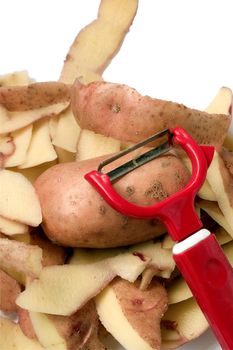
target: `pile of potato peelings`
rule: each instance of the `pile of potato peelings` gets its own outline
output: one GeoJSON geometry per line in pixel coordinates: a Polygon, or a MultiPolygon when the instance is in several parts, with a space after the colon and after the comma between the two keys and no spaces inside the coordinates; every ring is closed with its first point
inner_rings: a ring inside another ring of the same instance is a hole
{"type": "MultiPolygon", "coordinates": [[[[209,106],[203,112],[175,103],[142,96],[135,90],[127,86],[102,81],[102,73],[120,47],[136,14],[138,4],[137,0],[101,0],[99,9],[98,18],[79,32],[68,53],[59,80],[55,82],[33,82],[25,71],[0,76],[0,300],[0,308],[3,312],[0,321],[0,349],[5,350],[40,350],[44,349],[63,350],[102,350],[109,332],[125,349],[145,350],[160,349],[174,349],[200,335],[208,328],[208,324],[176,267],[172,257],[173,242],[166,233],[165,227],[156,220],[139,220],[125,217],[117,213],[107,205],[83,178],[84,173],[96,168],[102,159],[161,130],[179,125],[185,128],[199,143],[213,144],[216,149],[206,180],[196,199],[196,210],[210,228],[215,230],[218,239],[230,261],[233,265],[233,210],[232,206],[233,158],[233,141],[228,132],[231,120],[232,92],[229,88],[221,88],[209,106]],[[7,315],[17,315],[17,322],[11,321],[7,315]],[[114,17],[114,23],[108,19],[114,17]]],[[[119,193],[130,201],[146,205],[159,201],[180,190],[188,181],[191,169],[189,160],[181,153],[170,152],[119,180],[115,186],[119,193]]]]}

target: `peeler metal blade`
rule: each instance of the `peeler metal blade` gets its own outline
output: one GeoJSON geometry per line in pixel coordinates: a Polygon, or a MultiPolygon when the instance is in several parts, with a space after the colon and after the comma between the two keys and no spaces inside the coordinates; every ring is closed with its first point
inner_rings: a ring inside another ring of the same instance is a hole
{"type": "Polygon", "coordinates": [[[112,182],[134,170],[139,167],[147,163],[161,155],[167,152],[171,147],[171,137],[172,135],[168,128],[163,130],[163,131],[153,135],[145,140],[134,145],[122,151],[110,158],[100,163],[98,168],[98,172],[102,172],[103,167],[128,154],[166,135],[167,135],[166,141],[159,145],[140,155],[108,172],[106,173],[111,181],[112,182]]]}

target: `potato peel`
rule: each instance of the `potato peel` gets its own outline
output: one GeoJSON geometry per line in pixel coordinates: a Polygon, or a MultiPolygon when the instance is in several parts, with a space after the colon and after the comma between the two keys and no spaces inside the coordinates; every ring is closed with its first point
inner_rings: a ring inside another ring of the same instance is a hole
{"type": "Polygon", "coordinates": [[[21,86],[12,86],[0,87],[0,104],[4,106],[8,111],[23,111],[36,109],[62,102],[70,101],[70,92],[71,88],[70,85],[64,84],[60,82],[41,82],[37,83],[32,83],[27,85],[21,86]]]}
{"type": "Polygon", "coordinates": [[[13,240],[6,239],[0,238],[0,266],[5,270],[13,270],[19,273],[23,273],[26,276],[34,278],[39,276],[42,269],[42,249],[38,247],[13,240]]]}
{"type": "Polygon", "coordinates": [[[12,132],[22,128],[42,118],[55,116],[65,109],[69,104],[69,102],[61,102],[59,103],[37,109],[25,111],[10,112],[6,110],[3,106],[0,106],[0,134],[12,132]]]}
{"type": "MultiPolygon", "coordinates": [[[[113,58],[119,50],[132,22],[137,12],[138,0],[101,0],[97,19],[92,22],[80,31],[69,50],[60,77],[60,82],[74,83],[75,79],[80,78],[83,83],[88,83],[93,81],[102,80],[102,74],[113,58]]],[[[66,132],[60,124],[68,123],[74,125],[75,119],[70,109],[66,114],[59,117],[55,138],[53,138],[53,144],[71,152],[78,152],[82,153],[82,145],[86,143],[86,136],[81,134],[81,138],[78,140],[80,133],[80,129],[78,125],[73,126],[71,141],[67,142],[66,132]],[[67,120],[63,121],[65,117],[67,120]]],[[[99,148],[102,141],[98,136],[91,141],[93,142],[92,149],[99,148]]],[[[105,150],[109,153],[113,150],[115,153],[121,149],[118,141],[118,144],[108,152],[107,149],[102,150],[101,155],[106,153],[105,150]]],[[[82,159],[86,158],[82,155],[82,159]]]]}

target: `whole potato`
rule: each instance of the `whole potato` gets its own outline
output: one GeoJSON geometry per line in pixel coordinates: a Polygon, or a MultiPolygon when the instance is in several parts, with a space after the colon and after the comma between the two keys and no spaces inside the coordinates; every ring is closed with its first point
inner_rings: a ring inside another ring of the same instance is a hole
{"type": "MultiPolygon", "coordinates": [[[[92,247],[101,248],[122,246],[144,241],[151,239],[166,231],[164,226],[156,220],[144,220],[126,217],[120,214],[109,206],[94,188],[84,179],[84,175],[88,172],[97,168],[100,162],[108,156],[77,162],[59,164],[52,167],[46,171],[39,177],[35,183],[35,187],[41,204],[43,219],[43,229],[47,236],[53,241],[64,246],[79,247],[92,247]]],[[[139,168],[123,177],[116,182],[114,186],[119,193],[130,201],[142,205],[150,205],[161,200],[178,191],[187,183],[189,176],[188,171],[180,160],[173,155],[168,154],[160,157],[139,168]]]]}

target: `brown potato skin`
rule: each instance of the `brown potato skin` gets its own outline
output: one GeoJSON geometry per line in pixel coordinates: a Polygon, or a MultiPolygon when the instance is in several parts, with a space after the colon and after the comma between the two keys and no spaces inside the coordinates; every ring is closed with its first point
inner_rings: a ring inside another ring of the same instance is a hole
{"type": "Polygon", "coordinates": [[[60,82],[41,82],[37,83],[33,83],[25,86],[14,86],[0,87],[0,104],[1,104],[10,111],[23,111],[45,107],[49,105],[54,104],[61,102],[69,101],[70,99],[71,86],[64,84],[60,82]]]}
{"type": "MultiPolygon", "coordinates": [[[[42,224],[44,231],[49,239],[61,245],[73,247],[86,247],[101,248],[122,246],[144,241],[155,237],[166,231],[163,225],[156,220],[144,220],[126,217],[118,213],[107,204],[99,194],[84,178],[84,174],[92,170],[96,169],[100,161],[110,156],[106,156],[84,161],[69,163],[55,165],[42,174],[35,182],[35,188],[41,204],[43,220],[42,224]]],[[[131,201],[141,205],[149,205],[165,198],[171,194],[179,190],[187,183],[189,176],[188,171],[180,160],[172,155],[166,155],[152,161],[130,173],[117,181],[115,185],[117,191],[131,201]]]]}
{"type": "Polygon", "coordinates": [[[17,311],[17,306],[15,302],[15,301],[17,297],[20,293],[21,292],[21,288],[18,282],[15,280],[5,272],[2,270],[0,270],[0,310],[7,312],[13,312],[17,311]]]}
{"type": "MultiPolygon", "coordinates": [[[[99,343],[97,332],[98,330],[98,324],[99,322],[94,301],[90,299],[82,308],[78,310],[73,314],[69,316],[47,315],[49,319],[53,322],[58,332],[66,341],[67,345],[67,349],[72,350],[81,349],[85,349],[85,347],[92,338],[99,343]]],[[[89,349],[87,345],[87,350],[89,349]]]]}
{"type": "Polygon", "coordinates": [[[17,305],[17,309],[19,321],[19,325],[21,329],[25,336],[31,339],[37,340],[38,339],[35,332],[29,315],[29,311],[21,308],[18,306],[17,305]]]}
{"type": "Polygon", "coordinates": [[[233,152],[226,149],[222,149],[222,150],[220,154],[226,167],[231,175],[232,177],[233,175],[233,152]]]}
{"type": "Polygon", "coordinates": [[[154,278],[146,290],[140,290],[140,282],[138,279],[134,284],[120,278],[116,278],[111,285],[121,306],[121,308],[125,316],[131,325],[144,340],[154,349],[160,349],[161,343],[161,334],[160,325],[161,319],[166,311],[168,306],[168,299],[166,290],[163,285],[154,278]]]}
{"type": "Polygon", "coordinates": [[[77,80],[72,89],[71,102],[72,110],[81,128],[86,129],[127,142],[136,143],[146,138],[167,128],[173,128],[177,126],[183,127],[199,144],[210,144],[219,148],[223,143],[231,121],[230,115],[218,114],[212,114],[194,109],[189,108],[182,104],[172,102],[140,95],[136,90],[126,85],[106,82],[94,82],[87,85],[83,85],[77,80]]]}

